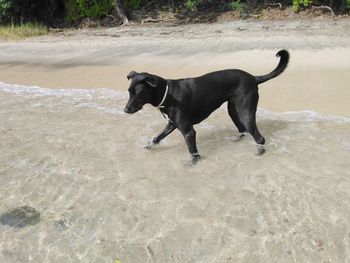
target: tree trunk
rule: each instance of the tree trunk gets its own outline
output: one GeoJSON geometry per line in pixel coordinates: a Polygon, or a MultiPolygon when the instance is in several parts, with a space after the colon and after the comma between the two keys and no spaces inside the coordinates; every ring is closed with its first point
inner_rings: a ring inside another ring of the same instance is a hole
{"type": "Polygon", "coordinates": [[[115,1],[116,5],[116,10],[118,15],[122,21],[123,25],[127,25],[129,22],[129,21],[126,15],[123,7],[122,2],[121,0],[117,0],[115,1]]]}

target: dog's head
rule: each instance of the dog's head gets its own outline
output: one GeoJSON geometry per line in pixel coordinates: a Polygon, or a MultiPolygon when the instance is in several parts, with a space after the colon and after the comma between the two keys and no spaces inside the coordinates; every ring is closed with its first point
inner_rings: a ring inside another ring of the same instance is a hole
{"type": "Polygon", "coordinates": [[[131,78],[131,83],[129,89],[128,88],[129,94],[129,99],[125,108],[124,112],[131,114],[135,113],[140,110],[141,110],[144,105],[148,103],[153,103],[155,95],[154,89],[158,86],[157,76],[152,75],[148,73],[138,73],[132,70],[127,77],[129,81],[131,78]]]}

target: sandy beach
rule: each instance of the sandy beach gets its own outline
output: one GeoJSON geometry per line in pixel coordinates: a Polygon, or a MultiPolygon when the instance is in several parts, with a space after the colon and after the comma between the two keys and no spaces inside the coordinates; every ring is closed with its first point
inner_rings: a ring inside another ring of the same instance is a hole
{"type": "Polygon", "coordinates": [[[343,18],[335,21],[326,19],[282,21],[237,21],[208,24],[181,25],[171,24],[138,25],[116,28],[74,30],[17,42],[0,41],[0,262],[12,263],[29,262],[189,263],[350,263],[350,104],[350,19],[343,18]],[[128,99],[126,75],[132,70],[149,72],[168,78],[196,76],[219,69],[239,68],[256,75],[267,74],[277,65],[276,52],[280,49],[290,50],[290,65],[282,75],[261,85],[257,124],[266,141],[266,154],[261,157],[256,156],[256,146],[250,135],[237,142],[238,132],[228,116],[226,107],[222,107],[196,127],[198,148],[203,160],[189,168],[189,156],[183,136],[177,130],[149,152],[143,147],[166,126],[166,121],[158,111],[149,106],[134,115],[127,115],[122,111],[128,99]]]}

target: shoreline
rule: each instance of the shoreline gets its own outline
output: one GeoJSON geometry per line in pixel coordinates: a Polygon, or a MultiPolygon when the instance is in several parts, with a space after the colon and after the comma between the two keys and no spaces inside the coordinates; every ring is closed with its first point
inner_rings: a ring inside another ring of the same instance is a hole
{"type": "Polygon", "coordinates": [[[172,79],[198,76],[212,71],[230,68],[238,68],[255,75],[267,74],[279,63],[275,55],[278,50],[284,48],[290,51],[291,57],[289,65],[283,74],[261,86],[259,106],[275,112],[311,110],[322,113],[350,117],[350,112],[348,83],[350,82],[350,61],[346,58],[350,57],[350,20],[334,22],[328,21],[281,21],[274,23],[270,21],[254,22],[235,21],[235,22],[179,26],[173,27],[157,25],[71,31],[68,35],[60,34],[34,38],[18,42],[0,42],[0,81],[7,83],[48,88],[107,88],[126,91],[129,84],[125,76],[132,70],[140,72],[144,71],[172,79]]]}
{"type": "MultiPolygon", "coordinates": [[[[114,98],[118,100],[126,100],[128,97],[128,92],[114,89],[106,88],[87,89],[75,88],[71,89],[67,88],[47,88],[35,85],[30,86],[17,84],[8,84],[0,81],[0,91],[3,91],[7,93],[11,93],[12,92],[18,95],[21,94],[32,95],[49,96],[70,97],[77,98],[74,96],[83,97],[89,97],[98,94],[99,99],[105,96],[109,98],[114,98]]],[[[278,118],[282,120],[289,121],[296,121],[302,118],[306,120],[328,120],[333,121],[338,123],[343,122],[350,123],[350,117],[319,112],[310,110],[290,111],[284,111],[278,112],[263,108],[258,105],[257,115],[270,115],[271,118],[278,118]]],[[[120,114],[124,114],[123,109],[114,110],[112,111],[120,114]]],[[[224,103],[219,109],[226,110],[224,103]]],[[[147,104],[146,108],[151,108],[153,107],[147,104]]]]}

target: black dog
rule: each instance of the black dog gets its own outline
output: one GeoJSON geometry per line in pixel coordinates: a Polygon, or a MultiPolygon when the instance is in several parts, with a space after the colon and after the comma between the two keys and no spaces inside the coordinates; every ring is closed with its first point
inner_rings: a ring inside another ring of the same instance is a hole
{"type": "Polygon", "coordinates": [[[281,50],[275,55],[280,57],[279,65],[270,73],[262,76],[254,76],[241,70],[233,69],[225,70],[214,72],[195,78],[190,78],[174,80],[164,79],[158,76],[147,73],[142,73],[130,72],[127,78],[132,80],[129,89],[129,100],[124,110],[127,113],[132,114],[142,109],[143,105],[149,103],[154,106],[159,108],[163,116],[167,118],[168,123],[164,130],[157,136],[152,141],[146,148],[151,149],[153,145],[157,144],[177,128],[181,131],[185,139],[194,164],[201,158],[197,151],[196,140],[196,133],[192,125],[197,124],[208,117],[212,112],[221,106],[224,102],[228,101],[228,111],[229,115],[241,134],[248,132],[251,134],[258,145],[258,155],[262,155],[265,151],[263,147],[265,140],[258,130],[256,124],[256,114],[258,99],[258,85],[281,74],[287,66],[289,59],[289,53],[285,50],[281,50]]]}

